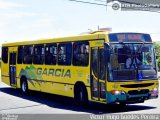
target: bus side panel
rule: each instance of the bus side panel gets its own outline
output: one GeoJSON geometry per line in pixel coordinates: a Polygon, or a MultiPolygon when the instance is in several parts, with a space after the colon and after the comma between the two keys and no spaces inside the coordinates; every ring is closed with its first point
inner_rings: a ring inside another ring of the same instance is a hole
{"type": "Polygon", "coordinates": [[[91,96],[91,88],[89,87],[85,87],[87,88],[88,98],[89,101],[92,101],[91,96]]]}
{"type": "Polygon", "coordinates": [[[20,64],[21,65],[17,64],[16,67],[16,72],[17,84],[17,88],[21,88],[21,86],[20,79],[21,79],[19,75],[20,73],[20,69],[24,66],[20,64]]]}
{"type": "Polygon", "coordinates": [[[38,91],[42,90],[41,89],[41,82],[40,81],[28,79],[28,89],[38,91]]]}
{"type": "Polygon", "coordinates": [[[20,82],[20,78],[18,77],[16,78],[17,82],[17,86],[15,87],[20,88],[21,88],[20,82]]]}
{"type": "MultiPolygon", "coordinates": [[[[10,85],[9,74],[9,64],[8,63],[4,63],[2,60],[1,65],[1,73],[2,79],[1,77],[2,81],[3,82],[8,85],[10,85]]],[[[8,59],[8,61],[9,61],[9,60],[8,59]]]]}
{"type": "Polygon", "coordinates": [[[4,83],[10,86],[10,82],[9,77],[6,77],[2,75],[1,79],[3,83],[4,83]]]}
{"type": "Polygon", "coordinates": [[[21,86],[20,87],[21,78],[22,76],[26,78],[27,80],[28,85],[28,89],[31,90],[40,91],[40,81],[35,80],[37,79],[33,79],[34,77],[32,76],[35,76],[36,70],[33,70],[32,65],[24,65],[20,64],[18,65],[17,63],[17,79],[18,77],[17,82],[17,87],[20,88],[21,86]]]}
{"type": "MultiPolygon", "coordinates": [[[[86,85],[84,86],[90,86],[90,74],[89,76],[90,71],[90,67],[82,67],[76,66],[78,67],[72,66],[59,66],[57,65],[53,66],[35,65],[19,65],[17,68],[17,77],[21,78],[21,76],[25,76],[27,78],[28,84],[28,88],[31,90],[41,91],[44,92],[61,95],[70,97],[74,97],[74,86],[77,81],[80,81],[84,83],[86,85]]],[[[18,79],[18,86],[20,86],[20,79],[18,79]]],[[[89,91],[90,91],[89,87],[88,88],[87,87],[89,96],[90,95],[89,91]]]]}
{"type": "Polygon", "coordinates": [[[44,92],[50,93],[53,94],[62,95],[63,96],[74,97],[73,92],[73,85],[64,84],[49,82],[42,82],[41,85],[41,91],[44,92]]]}
{"type": "MultiPolygon", "coordinates": [[[[41,88],[40,83],[39,81],[31,80],[32,79],[27,79],[28,87],[29,91],[30,90],[40,91],[41,88]]],[[[21,88],[20,78],[18,76],[17,79],[17,88],[21,88]]]]}
{"type": "MultiPolygon", "coordinates": [[[[49,93],[61,95],[70,97],[74,97],[74,86],[77,81],[81,81],[82,82],[87,86],[89,86],[90,85],[89,80],[89,67],[85,67],[63,66],[59,66],[55,65],[57,66],[48,66],[42,67],[42,70],[38,70],[38,74],[39,72],[41,75],[41,80],[44,82],[41,82],[41,91],[49,93]]],[[[40,67],[36,66],[36,70],[37,69],[40,67]]]]}

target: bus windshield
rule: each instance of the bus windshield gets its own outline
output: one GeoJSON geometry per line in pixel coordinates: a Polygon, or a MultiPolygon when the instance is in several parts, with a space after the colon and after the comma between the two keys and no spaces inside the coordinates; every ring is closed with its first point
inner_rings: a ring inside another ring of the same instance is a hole
{"type": "Polygon", "coordinates": [[[139,80],[144,80],[157,79],[156,61],[155,60],[153,44],[148,44],[138,43],[140,44],[134,43],[125,43],[113,44],[114,43],[110,44],[110,55],[109,72],[110,72],[109,77],[111,81],[121,81],[126,80],[124,81],[139,80]]]}

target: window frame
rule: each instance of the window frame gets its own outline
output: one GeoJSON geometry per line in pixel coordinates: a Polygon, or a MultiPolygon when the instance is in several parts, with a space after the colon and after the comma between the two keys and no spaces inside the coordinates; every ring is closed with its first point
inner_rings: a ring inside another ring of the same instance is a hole
{"type": "Polygon", "coordinates": [[[45,45],[43,44],[35,44],[33,48],[33,53],[32,58],[33,56],[32,61],[32,63],[38,65],[43,65],[45,62],[45,45]],[[41,47],[41,53],[40,55],[38,50],[37,53],[39,54],[35,54],[35,50],[37,47],[39,51],[39,47],[41,47]],[[39,58],[39,59],[35,61],[35,58],[39,58]],[[44,52],[43,50],[44,48],[44,52]],[[42,53],[43,53],[43,54],[42,55],[42,53]],[[36,56],[38,57],[35,57],[36,56]],[[38,62],[37,63],[37,61],[38,61],[38,62]]]}
{"type": "Polygon", "coordinates": [[[24,53],[24,46],[20,45],[22,46],[18,46],[18,50],[17,59],[17,64],[22,64],[23,63],[24,53]],[[19,59],[20,57],[19,56],[19,48],[22,47],[22,52],[21,50],[22,53],[20,55],[23,55],[21,57],[21,61],[19,63],[19,59]]]}
{"type": "Polygon", "coordinates": [[[74,66],[86,67],[89,66],[90,50],[90,46],[89,41],[77,41],[73,43],[73,54],[72,57],[73,55],[72,60],[73,67],[74,66]],[[85,44],[87,46],[88,44],[88,50],[86,51],[88,51],[86,55],[87,55],[88,59],[87,60],[87,64],[84,64],[80,65],[80,63],[76,63],[74,62],[78,60],[79,60],[81,63],[82,61],[81,62],[80,59],[80,57],[76,58],[75,55],[77,55],[77,56],[81,54],[86,54],[84,53],[79,53],[79,50],[78,53],[75,53],[74,52],[77,52],[75,50],[75,48],[76,50],[75,45],[80,45],[80,46],[77,47],[80,47],[81,50],[81,46],[82,45],[85,44]],[[75,59],[76,59],[77,60],[75,60],[75,59]]]}
{"type": "Polygon", "coordinates": [[[33,52],[34,46],[32,45],[24,45],[23,50],[23,64],[32,64],[33,62],[33,52]],[[27,57],[25,54],[26,50],[25,52],[25,47],[26,47],[30,46],[32,47],[32,51],[30,51],[31,53],[32,54],[28,55],[30,57],[31,55],[31,62],[29,63],[30,62],[25,62],[24,58],[25,60],[25,57],[27,57]]]}
{"type": "Polygon", "coordinates": [[[58,44],[58,57],[57,58],[58,60],[57,60],[58,62],[57,63],[58,63],[58,65],[69,66],[72,64],[72,50],[73,48],[72,48],[72,42],[64,42],[64,43],[60,43],[58,44]],[[65,53],[64,54],[62,53],[62,54],[59,53],[59,49],[61,46],[65,46],[66,45],[66,47],[65,47],[65,53]],[[62,56],[65,56],[66,62],[62,63],[59,60],[60,58],[61,57],[62,60],[62,56]],[[61,55],[61,56],[60,56],[61,55]]]}
{"type": "Polygon", "coordinates": [[[8,63],[8,57],[9,51],[8,47],[2,47],[2,60],[5,64],[8,63]],[[6,53],[4,53],[4,50],[5,49],[7,50],[5,52],[8,52],[6,53]]]}
{"type": "Polygon", "coordinates": [[[45,65],[56,65],[57,63],[58,54],[57,50],[58,52],[58,47],[57,43],[50,43],[48,44],[45,45],[45,63],[44,61],[45,65]],[[49,55],[56,55],[54,64],[53,62],[52,62],[48,63],[50,62],[46,63],[47,60],[46,59],[48,56],[49,55]],[[52,46],[56,47],[56,54],[54,54],[50,53],[50,48],[52,46]],[[46,47],[50,47],[48,49],[49,49],[49,53],[46,53],[46,47]]]}

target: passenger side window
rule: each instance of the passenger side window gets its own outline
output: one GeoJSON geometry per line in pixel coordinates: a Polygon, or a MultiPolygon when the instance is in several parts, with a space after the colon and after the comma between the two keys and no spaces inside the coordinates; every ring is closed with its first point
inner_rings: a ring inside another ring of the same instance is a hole
{"type": "Polygon", "coordinates": [[[24,54],[23,63],[26,64],[32,64],[33,50],[33,46],[31,45],[26,45],[28,46],[24,46],[24,54]]]}
{"type": "Polygon", "coordinates": [[[70,43],[60,43],[58,46],[58,64],[61,65],[71,65],[71,61],[72,49],[72,44],[70,43]]]}
{"type": "Polygon", "coordinates": [[[73,65],[78,66],[88,66],[89,62],[89,42],[75,42],[73,45],[73,65]]]}
{"type": "Polygon", "coordinates": [[[36,64],[43,64],[44,62],[44,45],[35,45],[34,48],[34,52],[33,63],[36,64]]]}
{"type": "Polygon", "coordinates": [[[8,47],[2,47],[2,60],[4,63],[8,63],[8,47]]]}
{"type": "Polygon", "coordinates": [[[23,46],[19,46],[18,49],[18,55],[17,62],[18,64],[22,64],[23,60],[23,46]]]}
{"type": "Polygon", "coordinates": [[[56,65],[57,57],[57,44],[48,44],[47,46],[46,44],[45,51],[45,64],[48,65],[56,65]]]}

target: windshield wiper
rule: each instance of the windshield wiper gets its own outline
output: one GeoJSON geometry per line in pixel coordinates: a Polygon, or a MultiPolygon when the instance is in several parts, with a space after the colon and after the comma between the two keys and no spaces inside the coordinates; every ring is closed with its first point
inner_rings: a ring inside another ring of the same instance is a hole
{"type": "Polygon", "coordinates": [[[137,51],[139,53],[143,52],[141,51],[139,51],[143,49],[141,48],[145,45],[144,44],[143,42],[137,51]]]}

